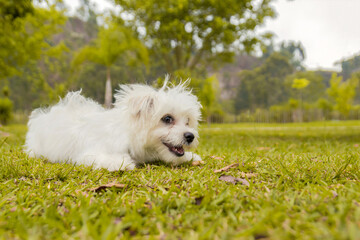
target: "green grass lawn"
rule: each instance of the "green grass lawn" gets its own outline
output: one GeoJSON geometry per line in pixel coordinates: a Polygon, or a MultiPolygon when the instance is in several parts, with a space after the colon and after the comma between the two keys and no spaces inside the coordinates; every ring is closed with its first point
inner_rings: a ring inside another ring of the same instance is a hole
{"type": "Polygon", "coordinates": [[[199,147],[196,152],[202,156],[205,164],[194,166],[187,164],[177,167],[167,166],[159,163],[140,167],[134,171],[114,172],[64,164],[52,164],[43,159],[29,159],[21,150],[27,127],[19,125],[0,128],[0,239],[62,239],[66,238],[85,239],[113,239],[117,238],[156,239],[360,239],[360,122],[327,122],[323,123],[285,124],[238,124],[201,126],[200,133],[201,138],[199,147]],[[223,174],[246,179],[250,186],[229,183],[218,179],[223,174]],[[125,184],[125,186],[109,188],[105,191],[95,192],[91,190],[107,183],[125,184]],[[218,173],[213,171],[234,163],[240,163],[237,167],[218,173]]]}

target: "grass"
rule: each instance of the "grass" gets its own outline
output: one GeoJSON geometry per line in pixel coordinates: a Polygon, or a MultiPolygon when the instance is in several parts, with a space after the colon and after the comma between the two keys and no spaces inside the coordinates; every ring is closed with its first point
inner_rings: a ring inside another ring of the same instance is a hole
{"type": "Polygon", "coordinates": [[[63,164],[52,164],[42,159],[29,159],[21,150],[26,130],[26,126],[16,125],[0,128],[0,136],[4,136],[4,132],[10,133],[6,140],[0,138],[0,239],[114,239],[118,238],[151,239],[360,239],[360,122],[327,122],[299,124],[239,124],[200,126],[201,143],[197,151],[206,163],[197,167],[187,164],[177,167],[156,164],[143,166],[131,172],[127,171],[110,173],[105,170],[93,170],[88,167],[63,164]],[[222,174],[246,178],[251,185],[233,184],[218,180],[222,174]],[[101,192],[94,192],[88,190],[112,182],[125,184],[125,188],[111,188],[101,192]],[[224,173],[214,173],[214,170],[239,162],[239,166],[224,173]]]}

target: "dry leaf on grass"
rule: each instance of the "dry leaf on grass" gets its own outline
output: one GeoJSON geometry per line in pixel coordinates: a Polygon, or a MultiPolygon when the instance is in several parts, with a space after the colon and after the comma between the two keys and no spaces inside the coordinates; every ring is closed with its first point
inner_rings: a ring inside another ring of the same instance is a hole
{"type": "Polygon", "coordinates": [[[216,170],[214,170],[215,173],[224,172],[225,172],[232,168],[237,168],[235,167],[239,166],[239,163],[235,163],[230,165],[229,165],[223,168],[216,170]]]}
{"type": "Polygon", "coordinates": [[[109,188],[125,189],[124,188],[128,185],[124,184],[110,183],[108,184],[102,185],[95,188],[89,189],[89,191],[95,192],[97,192],[95,193],[100,192],[109,188]]]}
{"type": "Polygon", "coordinates": [[[0,137],[9,137],[11,134],[7,132],[4,132],[0,131],[0,137]]]}
{"type": "Polygon", "coordinates": [[[250,185],[248,181],[247,180],[242,178],[238,178],[228,175],[223,175],[219,177],[219,181],[220,180],[234,184],[237,184],[239,182],[243,185],[249,186],[250,185]]]}
{"type": "Polygon", "coordinates": [[[196,197],[195,200],[195,205],[200,205],[204,197],[205,196],[199,196],[201,197],[196,197]]]}
{"type": "Polygon", "coordinates": [[[75,190],[75,193],[78,195],[84,195],[82,196],[87,197],[90,195],[88,193],[81,190],[75,190]]]}
{"type": "Polygon", "coordinates": [[[242,172],[240,173],[242,178],[252,178],[257,176],[259,174],[255,173],[248,173],[242,172]]]}
{"type": "Polygon", "coordinates": [[[209,157],[216,160],[224,160],[224,157],[212,156],[209,157]]]}
{"type": "Polygon", "coordinates": [[[152,209],[152,203],[147,201],[144,203],[144,206],[148,208],[148,209],[152,209]]]}
{"type": "Polygon", "coordinates": [[[338,193],[336,191],[332,191],[333,197],[334,198],[338,197],[338,193]]]}
{"type": "Polygon", "coordinates": [[[263,151],[267,150],[271,150],[271,148],[269,147],[257,147],[256,150],[263,151]]]}
{"type": "Polygon", "coordinates": [[[199,166],[205,164],[205,162],[200,160],[201,161],[192,161],[192,166],[199,166]]]}

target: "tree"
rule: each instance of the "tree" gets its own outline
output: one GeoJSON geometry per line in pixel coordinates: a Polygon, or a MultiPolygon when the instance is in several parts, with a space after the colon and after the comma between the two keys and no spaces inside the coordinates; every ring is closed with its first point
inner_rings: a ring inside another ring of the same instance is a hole
{"type": "Polygon", "coordinates": [[[10,119],[11,119],[12,115],[13,105],[12,101],[8,98],[9,96],[9,91],[8,87],[4,87],[2,90],[2,95],[5,97],[3,98],[0,97],[0,123],[5,124],[7,124],[10,119]]]}
{"type": "Polygon", "coordinates": [[[293,81],[292,88],[294,88],[300,90],[307,87],[309,85],[310,81],[305,78],[295,78],[293,81]]]}
{"type": "Polygon", "coordinates": [[[95,4],[90,2],[90,0],[80,0],[80,5],[78,9],[77,10],[77,14],[79,17],[84,23],[84,24],[86,35],[90,36],[91,38],[95,38],[97,33],[97,28],[98,24],[97,19],[97,15],[95,12],[96,5],[95,4]]]}
{"type": "Polygon", "coordinates": [[[299,71],[286,77],[285,82],[286,87],[289,91],[289,101],[293,101],[297,98],[298,105],[298,109],[292,108],[293,112],[293,120],[300,121],[300,123],[303,119],[303,107],[310,103],[315,105],[319,98],[324,98],[326,95],[326,87],[324,83],[324,79],[323,76],[316,72],[310,71],[299,71]]]}
{"type": "Polygon", "coordinates": [[[55,9],[55,6],[46,6],[48,8],[34,7],[31,0],[10,1],[6,0],[0,0],[0,79],[2,79],[15,75],[21,74],[20,67],[25,65],[30,60],[37,60],[45,53],[50,50],[55,46],[50,39],[53,35],[61,30],[60,26],[65,23],[66,18],[63,14],[55,9]]]}
{"type": "Polygon", "coordinates": [[[18,19],[26,17],[27,14],[33,14],[35,10],[31,0],[16,0],[18,1],[10,0],[1,0],[0,3],[0,16],[3,22],[4,20],[8,21],[13,22],[17,20],[18,19]]]}
{"type": "Polygon", "coordinates": [[[336,63],[337,64],[341,64],[342,69],[342,73],[341,73],[345,80],[349,78],[353,72],[355,72],[360,71],[360,55],[357,55],[350,58],[342,60],[336,63]]]}
{"type": "Polygon", "coordinates": [[[282,42],[278,45],[274,45],[274,44],[271,40],[270,44],[263,46],[263,54],[262,58],[267,59],[271,54],[275,52],[279,52],[282,55],[288,58],[291,64],[297,71],[301,71],[305,70],[303,63],[306,57],[305,54],[305,50],[301,42],[290,41],[286,42],[284,41],[282,42]]]}
{"type": "Polygon", "coordinates": [[[168,1],[156,0],[114,0],[121,6],[122,12],[119,17],[126,16],[122,20],[129,26],[133,28],[151,49],[151,53],[156,56],[157,61],[161,62],[166,67],[166,71],[171,73],[179,69],[187,69],[191,71],[200,67],[207,67],[212,63],[230,61],[236,51],[242,51],[251,52],[262,40],[271,36],[269,33],[260,36],[254,33],[257,27],[263,25],[265,20],[270,17],[274,17],[275,14],[270,4],[272,0],[224,0],[220,1],[208,0],[197,1],[191,0],[172,0],[168,1]]]}
{"type": "Polygon", "coordinates": [[[147,64],[148,60],[148,55],[147,50],[141,42],[135,38],[130,30],[111,22],[108,27],[104,27],[100,29],[97,37],[90,45],[83,48],[78,52],[74,59],[73,63],[74,67],[79,65],[86,61],[90,61],[102,65],[106,67],[105,101],[105,106],[110,109],[112,102],[111,68],[118,59],[121,58],[127,59],[127,64],[132,65],[136,64],[140,61],[147,64]]]}
{"type": "Polygon", "coordinates": [[[333,110],[333,104],[327,99],[323,98],[319,98],[316,103],[316,106],[320,109],[322,110],[323,115],[323,119],[331,119],[331,113],[333,110]]]}
{"type": "MultiPolygon", "coordinates": [[[[299,121],[302,122],[303,120],[303,89],[304,89],[309,85],[310,81],[305,78],[295,78],[294,80],[293,78],[292,88],[297,90],[299,93],[300,106],[299,111],[299,121]]],[[[290,100],[292,100],[291,98],[290,100]]],[[[291,103],[290,101],[289,103],[291,103]]]]}
{"type": "Polygon", "coordinates": [[[59,97],[64,95],[68,84],[68,80],[70,77],[70,70],[67,57],[68,49],[65,45],[59,44],[56,48],[52,48],[52,50],[42,54],[40,60],[29,59],[25,65],[17,69],[23,74],[9,77],[0,83],[0,85],[7,86],[12,90],[11,98],[14,103],[14,109],[30,110],[36,107],[43,106],[52,102],[58,101],[59,97]]]}
{"type": "Polygon", "coordinates": [[[320,98],[322,98],[326,96],[326,87],[324,83],[324,77],[318,73],[313,71],[299,71],[301,72],[296,72],[286,77],[285,83],[287,88],[290,89],[289,97],[295,98],[299,98],[300,90],[296,88],[293,88],[294,79],[305,79],[309,81],[308,86],[304,88],[301,89],[301,95],[302,101],[309,103],[313,103],[315,102],[320,98]]]}
{"type": "Polygon", "coordinates": [[[289,58],[292,65],[297,71],[302,71],[306,69],[303,65],[303,61],[305,60],[305,50],[301,42],[298,42],[291,41],[287,42],[282,42],[280,45],[280,53],[289,58]]]}
{"type": "Polygon", "coordinates": [[[348,81],[343,81],[343,78],[335,73],[334,73],[330,81],[330,86],[327,90],[327,92],[330,98],[332,98],[335,103],[335,109],[339,111],[341,113],[346,116],[348,115],[352,105],[353,100],[355,96],[355,90],[357,86],[358,82],[358,79],[354,77],[347,80],[348,81]]]}
{"type": "Polygon", "coordinates": [[[263,65],[252,70],[246,70],[241,72],[239,77],[240,83],[234,104],[237,112],[246,109],[267,108],[273,105],[281,103],[288,99],[289,91],[285,84],[285,77],[293,72],[293,68],[286,57],[278,53],[273,53],[264,63],[263,65]]]}

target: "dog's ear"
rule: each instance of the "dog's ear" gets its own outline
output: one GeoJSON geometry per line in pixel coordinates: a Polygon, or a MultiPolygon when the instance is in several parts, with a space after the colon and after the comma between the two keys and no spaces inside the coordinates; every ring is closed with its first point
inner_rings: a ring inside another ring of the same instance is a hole
{"type": "Polygon", "coordinates": [[[155,97],[153,96],[145,96],[141,98],[132,99],[130,102],[129,110],[131,110],[132,116],[134,116],[136,118],[147,118],[152,116],[154,112],[155,104],[155,97]]]}
{"type": "Polygon", "coordinates": [[[131,116],[138,119],[142,118],[145,119],[152,116],[155,111],[155,108],[157,100],[157,94],[156,90],[151,87],[142,85],[122,85],[121,90],[117,92],[115,96],[116,100],[115,105],[116,108],[121,108],[125,111],[128,111],[131,116]]]}

